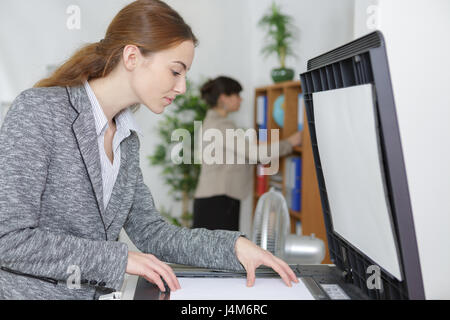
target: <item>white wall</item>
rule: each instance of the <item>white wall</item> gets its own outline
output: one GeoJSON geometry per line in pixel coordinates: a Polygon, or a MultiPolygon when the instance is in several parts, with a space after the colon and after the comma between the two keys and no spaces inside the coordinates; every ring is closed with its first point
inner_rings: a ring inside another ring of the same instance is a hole
{"type": "Polygon", "coordinates": [[[426,297],[430,299],[450,299],[450,251],[448,247],[450,243],[450,202],[448,201],[450,193],[450,95],[449,91],[450,85],[449,73],[450,69],[450,39],[448,33],[450,29],[450,1],[446,0],[426,1],[422,0],[410,1],[401,0],[393,1],[380,0],[380,29],[385,35],[391,75],[408,180],[426,297]]]}
{"type": "Polygon", "coordinates": [[[450,114],[450,81],[448,74],[450,67],[449,53],[450,49],[450,39],[448,35],[450,28],[450,2],[446,0],[425,1],[421,0],[410,1],[402,0],[357,0],[355,8],[355,36],[358,37],[372,31],[370,25],[381,31],[385,39],[405,163],[425,292],[426,299],[450,299],[450,251],[448,247],[450,243],[450,204],[448,200],[450,192],[450,130],[449,126],[450,114]],[[376,11],[375,16],[373,10],[368,14],[367,8],[375,6],[376,11]],[[366,19],[361,18],[366,14],[366,19]]]}
{"type": "MultiPolygon", "coordinates": [[[[353,22],[354,0],[344,0],[337,1],[323,0],[305,1],[283,0],[274,1],[281,6],[283,12],[287,13],[294,17],[296,26],[298,30],[298,38],[295,42],[295,50],[297,58],[292,57],[287,60],[287,66],[295,69],[296,80],[300,80],[298,74],[306,71],[307,67],[307,60],[343,44],[353,39],[353,22]]],[[[252,36],[250,40],[252,44],[252,80],[255,86],[262,86],[271,83],[270,70],[274,67],[279,67],[277,59],[275,57],[265,60],[260,54],[260,49],[265,41],[265,33],[255,26],[262,15],[266,13],[272,2],[271,0],[248,0],[248,9],[250,13],[248,17],[251,21],[252,36]]]]}
{"type": "Polygon", "coordinates": [[[32,86],[37,80],[46,75],[46,65],[53,65],[61,63],[71,55],[76,48],[87,42],[95,42],[103,38],[109,23],[119,9],[129,1],[121,0],[109,0],[107,6],[104,5],[105,1],[71,0],[42,0],[38,3],[30,0],[2,0],[0,4],[0,71],[0,101],[11,101],[23,90],[32,86]],[[65,26],[68,15],[65,10],[71,5],[78,5],[81,10],[81,28],[77,30],[70,30],[65,26]]]}
{"type": "MultiPolygon", "coordinates": [[[[76,48],[86,42],[96,42],[102,38],[111,19],[122,7],[132,1],[120,0],[41,0],[38,5],[32,0],[1,0],[0,5],[0,101],[12,101],[19,92],[30,87],[38,80],[46,75],[46,66],[61,63],[71,55],[76,48]],[[66,10],[69,5],[78,5],[81,10],[81,30],[69,30],[66,26],[67,15],[66,10]]],[[[191,26],[200,42],[190,73],[187,77],[198,83],[206,78],[224,74],[238,79],[244,87],[242,95],[244,100],[240,111],[232,116],[240,127],[251,127],[253,123],[253,89],[257,86],[271,84],[270,69],[279,66],[275,58],[263,59],[259,52],[264,40],[264,34],[257,26],[257,22],[265,11],[270,7],[271,0],[168,0],[167,3],[177,10],[191,26]]],[[[277,0],[283,11],[295,16],[295,24],[300,32],[296,50],[298,59],[291,58],[287,60],[288,66],[295,69],[297,80],[299,73],[305,71],[308,59],[349,41],[353,39],[353,12],[354,0],[277,0]]],[[[140,108],[136,118],[144,133],[144,138],[141,142],[141,165],[145,181],[152,191],[156,205],[172,209],[174,213],[181,210],[180,203],[174,203],[168,193],[168,188],[163,184],[159,168],[150,167],[146,158],[152,152],[157,142],[154,129],[160,116],[151,113],[145,108],[140,108]]],[[[252,200],[250,196],[241,205],[241,230],[250,235],[252,200]]]]}
{"type": "Polygon", "coordinates": [[[356,0],[354,8],[354,37],[355,39],[372,32],[379,27],[379,0],[356,0]]]}

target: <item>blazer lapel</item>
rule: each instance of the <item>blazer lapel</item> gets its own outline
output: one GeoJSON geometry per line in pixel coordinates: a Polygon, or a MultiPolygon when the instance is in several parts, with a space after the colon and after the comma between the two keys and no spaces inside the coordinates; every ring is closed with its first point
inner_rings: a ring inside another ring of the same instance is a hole
{"type": "Polygon", "coordinates": [[[115,182],[110,199],[107,205],[105,219],[105,226],[107,230],[120,210],[123,202],[122,191],[126,185],[128,179],[128,173],[127,169],[128,167],[127,163],[128,159],[129,137],[128,137],[122,141],[120,145],[121,155],[121,161],[119,170],[118,175],[115,182]]]}
{"type": "Polygon", "coordinates": [[[102,177],[99,151],[94,119],[89,99],[83,85],[75,87],[66,87],[72,107],[78,112],[78,116],[73,123],[72,127],[79,146],[80,151],[88,173],[94,191],[102,221],[106,230],[106,220],[103,202],[102,177]]]}

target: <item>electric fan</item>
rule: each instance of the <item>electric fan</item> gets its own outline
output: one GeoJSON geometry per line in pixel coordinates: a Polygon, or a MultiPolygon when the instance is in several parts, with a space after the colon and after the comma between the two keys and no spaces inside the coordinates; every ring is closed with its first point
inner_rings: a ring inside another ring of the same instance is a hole
{"type": "Polygon", "coordinates": [[[316,238],[313,233],[311,236],[298,236],[290,233],[290,218],[286,202],[281,192],[277,191],[272,187],[269,191],[263,194],[258,201],[254,217],[252,237],[252,241],[260,247],[269,251],[276,256],[291,264],[320,264],[325,255],[325,246],[323,240],[316,238]]]}

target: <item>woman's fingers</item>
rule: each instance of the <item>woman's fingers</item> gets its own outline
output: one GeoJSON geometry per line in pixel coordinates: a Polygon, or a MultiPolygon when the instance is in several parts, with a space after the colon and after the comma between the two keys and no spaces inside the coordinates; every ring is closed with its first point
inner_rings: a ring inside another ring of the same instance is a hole
{"type": "Polygon", "coordinates": [[[172,269],[169,266],[152,255],[147,255],[147,256],[151,262],[148,266],[150,268],[162,277],[166,282],[170,289],[170,290],[174,291],[180,288],[181,288],[179,284],[178,280],[172,269]]]}
{"type": "Polygon", "coordinates": [[[162,267],[166,269],[173,281],[176,289],[181,289],[181,288],[180,284],[176,275],[173,271],[173,270],[170,266],[165,263],[163,263],[162,267]]]}
{"type": "Polygon", "coordinates": [[[151,270],[148,270],[143,276],[144,278],[150,282],[155,283],[153,284],[157,285],[160,290],[160,291],[165,292],[165,287],[160,275],[155,272],[151,270]]]}
{"type": "Polygon", "coordinates": [[[254,285],[255,279],[255,270],[256,268],[252,265],[249,266],[248,265],[246,269],[247,273],[247,285],[248,287],[252,287],[254,285]]]}
{"type": "Polygon", "coordinates": [[[247,286],[252,286],[255,281],[255,269],[262,264],[272,268],[276,272],[277,272],[286,284],[287,286],[292,286],[290,281],[299,282],[297,277],[288,264],[268,251],[263,249],[247,239],[243,237],[239,237],[236,242],[235,247],[236,256],[241,263],[245,268],[247,272],[247,286]]]}
{"type": "Polygon", "coordinates": [[[161,268],[159,272],[164,278],[169,286],[171,290],[175,290],[181,288],[177,278],[171,267],[169,266],[165,263],[156,258],[155,256],[151,255],[151,258],[154,260],[157,267],[161,268]]]}
{"type": "Polygon", "coordinates": [[[287,286],[291,287],[292,286],[291,281],[293,281],[286,271],[284,269],[278,262],[276,258],[272,255],[273,256],[268,256],[264,263],[263,264],[270,267],[276,272],[278,273],[287,286]]]}
{"type": "Polygon", "coordinates": [[[299,282],[298,278],[294,272],[291,268],[286,262],[275,256],[274,257],[275,259],[278,263],[285,271],[288,275],[291,280],[297,283],[299,282]]]}
{"type": "Polygon", "coordinates": [[[128,262],[126,270],[127,273],[142,276],[157,285],[161,291],[165,292],[165,287],[162,279],[164,279],[170,289],[174,291],[181,288],[177,278],[172,269],[165,263],[156,258],[154,255],[137,252],[129,252],[128,257],[128,262]]]}

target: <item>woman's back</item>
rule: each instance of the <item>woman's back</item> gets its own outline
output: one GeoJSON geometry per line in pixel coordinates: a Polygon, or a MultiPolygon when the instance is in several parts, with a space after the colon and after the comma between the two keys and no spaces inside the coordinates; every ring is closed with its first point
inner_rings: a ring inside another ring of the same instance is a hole
{"type": "Polygon", "coordinates": [[[195,194],[195,198],[201,198],[219,195],[226,195],[233,198],[241,200],[248,196],[251,189],[251,165],[249,165],[247,159],[245,164],[237,164],[233,155],[233,162],[229,164],[226,163],[227,148],[226,147],[226,129],[234,130],[238,129],[233,122],[229,119],[220,115],[216,110],[209,109],[202,126],[202,130],[203,138],[208,131],[212,133],[211,129],[219,130],[223,139],[221,143],[216,143],[213,137],[212,142],[202,141],[202,166],[197,189],[195,194]],[[211,163],[215,155],[218,163],[211,163]],[[222,156],[216,156],[221,150],[222,156]]]}

